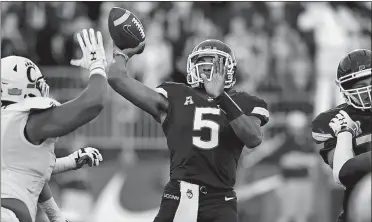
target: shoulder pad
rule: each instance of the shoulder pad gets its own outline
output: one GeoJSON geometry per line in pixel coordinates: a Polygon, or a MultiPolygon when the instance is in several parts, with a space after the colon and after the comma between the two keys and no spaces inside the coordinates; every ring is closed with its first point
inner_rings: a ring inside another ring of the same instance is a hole
{"type": "Polygon", "coordinates": [[[32,98],[27,98],[20,102],[9,106],[8,110],[24,112],[26,111],[30,111],[32,109],[37,109],[42,110],[47,109],[52,107],[61,105],[59,102],[51,98],[41,97],[30,97],[32,98]]]}
{"type": "Polygon", "coordinates": [[[158,87],[167,86],[182,85],[186,85],[184,83],[180,83],[168,81],[167,81],[165,82],[164,82],[157,87],[158,89],[158,87]]]}
{"type": "Polygon", "coordinates": [[[262,99],[258,97],[249,94],[245,92],[233,92],[232,94],[232,98],[236,101],[239,107],[243,110],[246,115],[252,115],[258,117],[261,121],[261,126],[265,125],[269,120],[269,115],[268,106],[266,102],[262,99]]]}
{"type": "Polygon", "coordinates": [[[184,83],[168,82],[163,82],[163,83],[156,87],[155,91],[167,98],[168,98],[168,94],[171,89],[175,87],[186,86],[184,83]]]}
{"type": "Polygon", "coordinates": [[[334,116],[342,109],[345,108],[345,104],[336,107],[332,109],[326,111],[320,114],[313,120],[312,125],[312,136],[316,143],[322,143],[330,139],[335,138],[335,136],[333,130],[329,127],[329,123],[334,116]]]}

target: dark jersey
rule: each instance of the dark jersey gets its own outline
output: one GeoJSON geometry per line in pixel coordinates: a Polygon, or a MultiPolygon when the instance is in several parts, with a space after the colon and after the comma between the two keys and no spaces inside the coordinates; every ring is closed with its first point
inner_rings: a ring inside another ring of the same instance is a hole
{"type": "Polygon", "coordinates": [[[334,108],[320,114],[314,119],[312,127],[312,134],[313,138],[318,144],[322,143],[324,144],[322,149],[320,149],[320,154],[325,162],[325,163],[329,164],[327,159],[328,153],[336,147],[337,138],[335,136],[332,129],[329,127],[329,123],[336,115],[340,110],[344,110],[350,116],[352,120],[361,122],[361,126],[362,134],[357,137],[353,139],[353,150],[356,156],[371,150],[371,137],[372,125],[371,123],[372,119],[372,115],[370,111],[364,111],[356,109],[350,105],[342,104],[334,108]]]}
{"type": "MultiPolygon", "coordinates": [[[[370,111],[364,111],[356,109],[353,106],[345,104],[342,104],[334,108],[320,114],[314,119],[312,127],[312,135],[314,140],[319,144],[323,144],[323,146],[320,150],[320,154],[322,157],[325,163],[329,164],[328,161],[328,153],[335,148],[337,143],[337,139],[334,134],[332,129],[329,127],[329,123],[335,116],[340,110],[344,110],[350,116],[352,120],[356,121],[360,121],[361,125],[362,134],[355,138],[353,138],[353,150],[356,156],[371,150],[372,144],[371,140],[372,136],[371,134],[372,128],[372,115],[370,111]]],[[[352,189],[352,187],[348,187],[345,191],[343,205],[345,212],[347,207],[348,199],[352,189]]]]}
{"type": "MultiPolygon", "coordinates": [[[[170,151],[170,179],[182,180],[224,189],[232,189],[235,183],[237,165],[244,145],[242,141],[236,136],[225,115],[218,107],[215,101],[196,90],[184,84],[174,83],[162,83],[156,90],[168,99],[169,105],[167,116],[163,123],[163,130],[167,140],[168,147],[170,151]]],[[[263,100],[243,92],[231,92],[229,96],[239,105],[246,115],[250,115],[258,117],[261,121],[262,126],[268,122],[269,116],[267,109],[267,104],[263,100]]]]}

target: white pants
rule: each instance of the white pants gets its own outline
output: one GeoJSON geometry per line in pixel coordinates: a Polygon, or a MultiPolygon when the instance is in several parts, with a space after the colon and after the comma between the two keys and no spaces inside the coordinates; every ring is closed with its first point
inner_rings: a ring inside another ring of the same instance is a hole
{"type": "Polygon", "coordinates": [[[14,213],[14,212],[8,209],[1,207],[1,222],[20,222],[19,220],[14,213]]]}

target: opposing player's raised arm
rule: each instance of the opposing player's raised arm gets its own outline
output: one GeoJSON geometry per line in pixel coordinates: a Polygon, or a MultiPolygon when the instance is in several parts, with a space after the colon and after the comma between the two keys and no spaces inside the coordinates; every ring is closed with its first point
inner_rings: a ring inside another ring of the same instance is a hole
{"type": "MultiPolygon", "coordinates": [[[[154,90],[146,86],[142,83],[130,77],[126,68],[126,63],[130,56],[137,53],[128,53],[128,51],[124,54],[118,53],[114,53],[114,58],[112,62],[109,66],[108,73],[108,81],[109,85],[113,88],[113,90],[138,107],[145,111],[151,115],[159,122],[163,121],[167,113],[169,104],[167,98],[161,95],[154,90]]],[[[141,51],[141,48],[132,49],[136,51],[141,51]]],[[[138,46],[143,48],[144,46],[138,46]]]]}
{"type": "Polygon", "coordinates": [[[26,126],[26,130],[28,138],[31,142],[38,143],[45,139],[59,137],[67,134],[94,119],[102,110],[105,96],[107,89],[107,79],[105,71],[106,62],[101,33],[97,31],[97,41],[93,29],[89,29],[90,38],[86,29],[83,32],[84,43],[79,32],[78,37],[81,48],[83,51],[83,58],[80,60],[72,60],[71,64],[89,69],[90,73],[90,77],[86,89],[76,98],[59,106],[58,106],[45,110],[33,112],[30,115],[26,126]]]}

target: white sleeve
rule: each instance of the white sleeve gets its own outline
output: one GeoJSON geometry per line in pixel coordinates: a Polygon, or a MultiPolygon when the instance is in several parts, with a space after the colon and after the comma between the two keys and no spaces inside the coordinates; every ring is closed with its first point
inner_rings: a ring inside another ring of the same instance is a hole
{"type": "Polygon", "coordinates": [[[168,98],[168,94],[166,90],[165,89],[161,87],[157,87],[156,89],[155,87],[155,91],[160,94],[164,96],[166,98],[168,98]]]}
{"type": "Polygon", "coordinates": [[[47,109],[52,107],[61,105],[59,102],[51,98],[41,97],[34,97],[30,98],[27,98],[24,100],[18,103],[11,105],[8,109],[13,111],[26,112],[30,111],[32,109],[38,109],[42,110],[47,109]]]}

